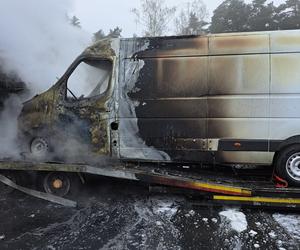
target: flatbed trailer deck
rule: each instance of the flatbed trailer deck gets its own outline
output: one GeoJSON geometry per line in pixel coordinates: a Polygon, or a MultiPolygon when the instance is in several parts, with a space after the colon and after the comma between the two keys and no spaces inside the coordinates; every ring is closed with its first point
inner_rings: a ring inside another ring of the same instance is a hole
{"type": "MultiPolygon", "coordinates": [[[[193,195],[199,199],[201,198],[201,203],[207,204],[224,205],[241,205],[257,207],[286,208],[300,210],[300,189],[287,187],[283,188],[278,188],[272,180],[271,175],[268,174],[259,176],[244,176],[237,174],[229,174],[225,172],[215,172],[215,170],[208,170],[188,171],[183,168],[178,169],[174,168],[159,168],[155,164],[144,166],[139,166],[132,164],[121,164],[123,163],[101,166],[92,166],[84,164],[48,163],[44,163],[20,161],[0,161],[0,170],[8,172],[11,171],[29,171],[44,172],[67,173],[89,174],[126,180],[143,182],[152,186],[160,187],[166,190],[174,188],[184,193],[193,195]]],[[[5,176],[1,174],[0,181],[6,185],[30,195],[64,205],[74,207],[77,203],[64,198],[30,189],[20,186],[5,176]]]]}

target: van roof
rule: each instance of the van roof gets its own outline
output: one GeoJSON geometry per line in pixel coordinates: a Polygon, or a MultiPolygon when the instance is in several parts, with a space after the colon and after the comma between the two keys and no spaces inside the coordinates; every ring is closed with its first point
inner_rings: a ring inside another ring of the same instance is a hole
{"type": "MultiPolygon", "coordinates": [[[[188,55],[189,52],[192,55],[205,55],[239,53],[268,53],[271,51],[279,52],[290,51],[300,51],[300,30],[282,30],[278,31],[269,31],[247,32],[224,33],[201,35],[203,36],[176,36],[154,37],[121,38],[108,38],[98,41],[83,51],[82,56],[92,56],[111,59],[118,54],[119,49],[117,44],[121,41],[126,42],[131,42],[141,40],[152,42],[159,44],[160,50],[165,50],[163,53],[147,55],[152,57],[161,56],[173,56],[188,55]],[[180,48],[169,48],[169,41],[172,40],[173,42],[183,40],[184,38],[186,42],[178,43],[180,48]],[[199,42],[195,45],[192,41],[197,38],[204,41],[201,45],[199,42]],[[208,49],[208,44],[205,44],[205,40],[209,39],[213,38],[208,49]],[[268,35],[270,35],[272,40],[270,48],[268,35]],[[246,39],[247,36],[253,36],[253,39],[246,39]],[[215,43],[219,41],[221,41],[221,45],[215,43]],[[212,47],[216,44],[216,50],[212,47]],[[161,43],[166,43],[162,47],[161,43]],[[186,48],[190,49],[188,53],[186,48]],[[173,49],[174,49],[174,52],[169,52],[173,49]],[[188,38],[191,38],[190,43],[188,38]],[[236,39],[233,37],[239,37],[236,39]],[[288,42],[284,40],[289,40],[288,42]]],[[[134,53],[130,52],[126,57],[131,57],[134,53]]],[[[154,48],[151,50],[158,50],[154,48]]]]}
{"type": "Polygon", "coordinates": [[[262,31],[242,32],[238,32],[218,33],[211,33],[203,35],[189,35],[171,36],[167,36],[151,37],[147,37],[127,38],[120,38],[120,40],[145,39],[143,38],[154,39],[176,39],[174,38],[181,39],[188,38],[207,37],[214,37],[233,36],[244,36],[257,35],[276,34],[299,34],[300,36],[300,29],[298,30],[282,30],[262,31]]]}

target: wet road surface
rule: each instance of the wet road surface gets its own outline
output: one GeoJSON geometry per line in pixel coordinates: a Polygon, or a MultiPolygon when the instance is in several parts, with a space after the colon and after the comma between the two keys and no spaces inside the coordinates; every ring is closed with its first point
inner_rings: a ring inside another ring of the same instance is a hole
{"type": "Polygon", "coordinates": [[[1,198],[0,207],[0,249],[143,249],[281,249],[300,249],[300,215],[293,213],[252,210],[237,208],[215,208],[194,206],[182,196],[149,194],[146,187],[129,182],[108,180],[99,178],[81,189],[76,200],[80,203],[78,208],[67,208],[27,196],[18,192],[1,198]]]}

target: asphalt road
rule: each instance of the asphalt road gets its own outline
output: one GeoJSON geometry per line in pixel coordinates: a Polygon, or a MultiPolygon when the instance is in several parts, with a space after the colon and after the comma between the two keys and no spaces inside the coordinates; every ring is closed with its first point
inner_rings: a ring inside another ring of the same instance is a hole
{"type": "Polygon", "coordinates": [[[133,183],[112,181],[105,179],[98,179],[81,189],[76,199],[79,203],[79,207],[72,209],[53,204],[16,192],[6,197],[1,197],[0,208],[0,249],[143,249],[281,249],[300,249],[300,215],[275,212],[265,212],[257,210],[244,210],[240,208],[225,208],[195,207],[183,196],[149,194],[145,187],[133,183]]]}

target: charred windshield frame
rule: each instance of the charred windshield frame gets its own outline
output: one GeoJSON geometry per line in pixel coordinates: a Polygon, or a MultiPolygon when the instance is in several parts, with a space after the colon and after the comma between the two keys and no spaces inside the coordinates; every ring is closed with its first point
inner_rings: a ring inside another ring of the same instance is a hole
{"type": "Polygon", "coordinates": [[[106,96],[109,91],[111,87],[113,74],[114,65],[114,61],[113,60],[109,58],[89,57],[83,56],[85,57],[79,57],[69,68],[65,74],[62,78],[62,80],[61,84],[65,87],[65,91],[64,96],[65,100],[73,102],[76,101],[92,99],[98,99],[102,97],[102,96],[106,96]],[[87,61],[107,62],[110,63],[111,72],[110,73],[108,82],[106,90],[98,95],[93,96],[89,97],[85,97],[81,98],[76,96],[68,86],[68,81],[69,79],[77,68],[82,62],[86,62],[87,61]],[[72,101],[68,96],[68,91],[74,98],[72,101]]]}

